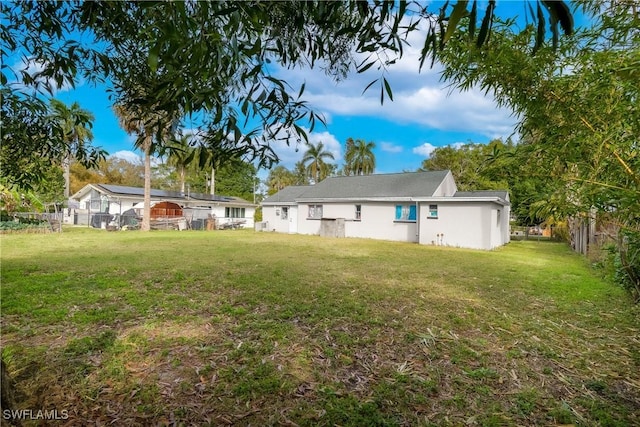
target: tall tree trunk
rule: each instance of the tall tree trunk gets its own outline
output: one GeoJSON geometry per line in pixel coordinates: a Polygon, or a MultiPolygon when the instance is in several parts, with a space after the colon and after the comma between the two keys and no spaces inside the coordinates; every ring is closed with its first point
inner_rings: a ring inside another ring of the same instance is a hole
{"type": "Polygon", "coordinates": [[[212,166],[211,177],[210,194],[213,195],[215,194],[215,168],[213,167],[212,166]]]}
{"type": "Polygon", "coordinates": [[[144,191],[143,214],[141,227],[141,231],[150,231],[150,203],[151,181],[151,156],[150,152],[151,146],[151,135],[146,135],[143,148],[144,150],[144,191]]]}
{"type": "Polygon", "coordinates": [[[65,202],[69,200],[70,194],[70,166],[71,158],[70,154],[66,154],[64,160],[63,158],[64,181],[65,179],[64,196],[65,202]]]}
{"type": "Polygon", "coordinates": [[[181,187],[181,193],[184,194],[185,192],[185,180],[186,174],[185,167],[182,165],[180,165],[179,168],[179,176],[181,187]]]}

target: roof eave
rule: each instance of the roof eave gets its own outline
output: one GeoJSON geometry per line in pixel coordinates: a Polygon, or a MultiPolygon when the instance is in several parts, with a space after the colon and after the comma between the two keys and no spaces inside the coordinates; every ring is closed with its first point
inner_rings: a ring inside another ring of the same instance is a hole
{"type": "Polygon", "coordinates": [[[399,196],[395,197],[360,197],[338,198],[302,198],[295,201],[298,203],[339,203],[362,202],[408,202],[415,201],[415,197],[405,196],[399,196]]]}
{"type": "Polygon", "coordinates": [[[480,202],[487,202],[496,203],[504,206],[508,206],[511,204],[509,202],[499,197],[440,197],[436,198],[422,198],[417,201],[424,202],[480,202]]]}

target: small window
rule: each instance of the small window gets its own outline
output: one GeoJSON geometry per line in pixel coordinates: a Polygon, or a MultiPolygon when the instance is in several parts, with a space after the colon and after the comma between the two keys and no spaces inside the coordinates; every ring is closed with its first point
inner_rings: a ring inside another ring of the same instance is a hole
{"type": "Polygon", "coordinates": [[[496,222],[497,227],[501,227],[500,226],[501,210],[499,208],[497,211],[497,224],[496,222]]]}
{"type": "Polygon", "coordinates": [[[396,221],[400,221],[415,222],[416,220],[416,206],[412,204],[413,205],[396,205],[395,218],[396,221]]]}
{"type": "Polygon", "coordinates": [[[288,219],[288,207],[282,207],[281,214],[281,219],[284,220],[288,219]]]}
{"type": "Polygon", "coordinates": [[[323,214],[323,206],[321,205],[309,205],[308,218],[311,219],[321,219],[323,214]]]}
{"type": "Polygon", "coordinates": [[[360,221],[361,219],[361,205],[355,205],[355,219],[356,221],[360,221]]]}
{"type": "Polygon", "coordinates": [[[438,206],[434,204],[430,205],[429,204],[428,218],[431,219],[437,219],[438,217],[438,206]]]}

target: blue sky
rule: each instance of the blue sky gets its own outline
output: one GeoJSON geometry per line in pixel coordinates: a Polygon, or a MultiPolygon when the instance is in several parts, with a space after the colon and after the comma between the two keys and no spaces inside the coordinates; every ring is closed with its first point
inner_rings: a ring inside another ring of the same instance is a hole
{"type": "MultiPolygon", "coordinates": [[[[435,147],[472,142],[485,143],[495,138],[507,138],[512,136],[516,120],[509,110],[498,108],[493,99],[476,90],[464,92],[450,91],[440,79],[438,65],[431,69],[426,65],[420,73],[418,55],[425,36],[416,32],[411,35],[410,46],[406,48],[404,57],[384,74],[393,88],[394,101],[387,100],[380,106],[380,87],[375,85],[363,95],[367,83],[383,75],[374,67],[362,74],[352,74],[344,81],[336,83],[321,70],[298,69],[290,70],[274,68],[273,74],[287,80],[295,89],[305,82],[305,98],[314,109],[326,116],[326,128],[320,124],[309,136],[312,142],[322,141],[333,154],[338,164],[342,164],[345,142],[348,137],[376,142],[376,174],[416,170],[435,147]]],[[[69,104],[75,101],[95,115],[94,130],[94,145],[103,147],[110,154],[132,159],[141,154],[133,152],[133,138],[120,129],[111,107],[106,86],[93,86],[81,83],[74,90],[60,89],[55,97],[69,104]]],[[[301,159],[305,148],[274,143],[275,150],[281,159],[280,164],[290,168],[301,159]]],[[[497,12],[524,15],[526,6],[520,1],[503,1],[498,2],[497,12]]],[[[486,2],[480,1],[480,9],[486,8],[486,2]]],[[[261,176],[265,177],[268,171],[262,171],[261,176]]]]}

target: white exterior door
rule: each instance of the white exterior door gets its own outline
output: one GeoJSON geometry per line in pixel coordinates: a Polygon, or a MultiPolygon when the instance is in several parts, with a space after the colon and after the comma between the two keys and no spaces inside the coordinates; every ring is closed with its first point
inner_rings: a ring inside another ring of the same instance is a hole
{"type": "Polygon", "coordinates": [[[298,210],[297,206],[291,206],[289,209],[289,233],[297,233],[298,226],[297,221],[297,216],[298,210]]]}

